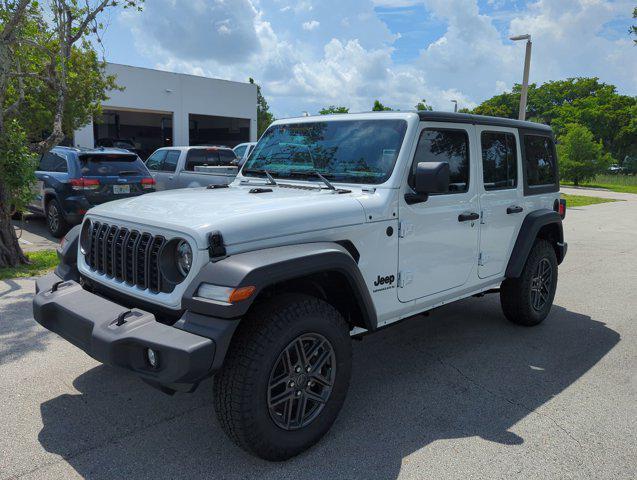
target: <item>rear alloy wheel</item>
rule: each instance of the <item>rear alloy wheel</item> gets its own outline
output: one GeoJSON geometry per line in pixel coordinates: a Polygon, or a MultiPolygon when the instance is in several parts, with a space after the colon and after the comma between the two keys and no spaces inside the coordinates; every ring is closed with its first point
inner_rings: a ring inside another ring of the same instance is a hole
{"type": "Polygon", "coordinates": [[[348,325],[338,311],[323,300],[302,294],[288,294],[257,306],[239,324],[221,371],[215,376],[214,387],[215,410],[221,427],[237,445],[250,453],[268,460],[279,461],[292,457],[311,447],[325,435],[337,417],[347,393],[351,369],[351,342],[348,325]]]}
{"type": "Polygon", "coordinates": [[[512,322],[520,325],[533,326],[542,322],[547,316],[552,306],[557,284],[558,269],[556,253],[552,245],[547,240],[537,239],[533,247],[519,278],[508,278],[501,284],[500,295],[501,305],[506,318],[512,322]]]}
{"type": "Polygon", "coordinates": [[[58,202],[56,199],[51,199],[46,206],[46,216],[47,226],[51,234],[55,237],[59,238],[65,235],[68,230],[68,225],[63,216],[62,211],[58,202]]]}

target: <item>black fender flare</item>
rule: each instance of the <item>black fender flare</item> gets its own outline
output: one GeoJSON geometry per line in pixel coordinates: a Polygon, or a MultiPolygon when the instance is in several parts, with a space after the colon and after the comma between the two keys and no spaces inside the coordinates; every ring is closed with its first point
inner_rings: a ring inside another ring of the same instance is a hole
{"type": "Polygon", "coordinates": [[[546,209],[539,209],[528,214],[523,221],[510,257],[505,274],[506,278],[518,278],[521,274],[532,247],[541,230],[548,225],[552,225],[556,252],[558,259],[558,264],[562,262],[566,251],[566,244],[564,243],[562,219],[558,213],[552,210],[546,209]]]}
{"type": "Polygon", "coordinates": [[[346,280],[361,311],[364,325],[369,331],[377,329],[377,314],[372,300],[356,261],[343,246],[332,242],[318,242],[314,243],[290,245],[252,251],[229,256],[218,261],[208,263],[190,283],[182,299],[182,308],[198,313],[223,318],[238,318],[246,314],[255,299],[261,291],[269,286],[285,281],[300,279],[309,275],[324,272],[335,272],[341,274],[346,280]],[[201,283],[231,287],[256,286],[256,291],[250,299],[230,305],[220,304],[197,296],[197,291],[201,283]]]}
{"type": "Polygon", "coordinates": [[[59,263],[55,270],[56,275],[65,281],[72,280],[79,282],[79,273],[77,265],[77,254],[82,224],[75,226],[69,230],[56,250],[59,261],[59,263]]]}

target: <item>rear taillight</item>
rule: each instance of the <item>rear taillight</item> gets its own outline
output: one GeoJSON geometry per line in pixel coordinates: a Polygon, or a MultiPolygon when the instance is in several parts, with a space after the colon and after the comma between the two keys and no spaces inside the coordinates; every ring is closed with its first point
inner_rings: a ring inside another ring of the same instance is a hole
{"type": "Polygon", "coordinates": [[[141,181],[141,185],[143,189],[153,189],[156,183],[155,179],[151,177],[152,178],[143,178],[141,181]]]}
{"type": "Polygon", "coordinates": [[[99,180],[95,179],[77,178],[79,179],[71,179],[70,182],[73,190],[81,191],[82,190],[95,190],[99,188],[100,184],[99,180]]]}
{"type": "Polygon", "coordinates": [[[562,219],[564,219],[566,214],[566,200],[564,199],[560,199],[555,201],[554,210],[559,214],[562,219]]]}

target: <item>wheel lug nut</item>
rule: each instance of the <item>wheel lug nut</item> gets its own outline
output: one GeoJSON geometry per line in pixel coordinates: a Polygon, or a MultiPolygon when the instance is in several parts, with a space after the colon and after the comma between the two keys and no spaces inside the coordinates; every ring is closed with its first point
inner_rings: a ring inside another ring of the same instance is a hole
{"type": "Polygon", "coordinates": [[[297,397],[301,395],[301,391],[297,391],[296,394],[297,397]]]}
{"type": "Polygon", "coordinates": [[[311,367],[309,366],[306,367],[306,372],[310,372],[311,371],[311,367]]]}
{"type": "Polygon", "coordinates": [[[289,387],[294,387],[295,384],[294,381],[292,381],[289,383],[289,387]]]}
{"type": "Polygon", "coordinates": [[[299,366],[298,365],[295,369],[296,373],[300,373],[301,371],[301,367],[299,366]]]}

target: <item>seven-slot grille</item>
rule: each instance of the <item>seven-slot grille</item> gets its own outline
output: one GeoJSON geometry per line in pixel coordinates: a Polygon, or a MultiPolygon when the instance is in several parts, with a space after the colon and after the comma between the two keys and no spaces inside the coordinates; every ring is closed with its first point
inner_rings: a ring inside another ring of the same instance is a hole
{"type": "Polygon", "coordinates": [[[88,232],[90,239],[88,250],[85,256],[85,261],[91,269],[107,276],[156,293],[161,291],[168,293],[174,289],[174,284],[168,280],[162,275],[159,262],[161,249],[166,243],[166,239],[161,236],[154,236],[148,233],[93,221],[88,232]]]}

